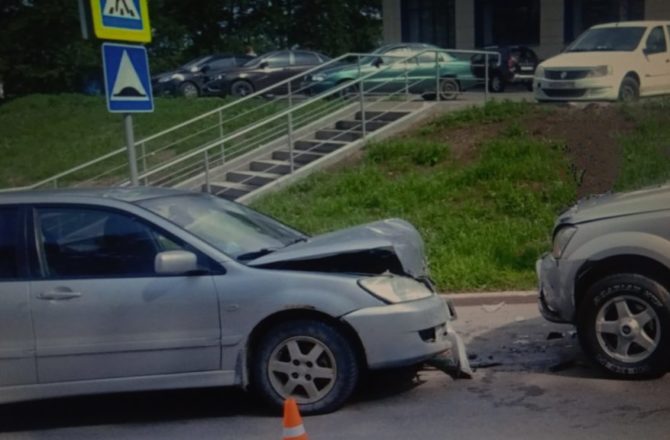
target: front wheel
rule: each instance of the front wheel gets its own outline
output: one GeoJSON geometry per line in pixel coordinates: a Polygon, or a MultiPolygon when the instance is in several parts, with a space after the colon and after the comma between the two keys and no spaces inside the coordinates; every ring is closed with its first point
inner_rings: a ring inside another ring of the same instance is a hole
{"type": "Polygon", "coordinates": [[[237,97],[244,97],[249,95],[254,92],[254,88],[252,84],[247,81],[239,80],[232,83],[230,89],[230,94],[237,97]]]}
{"type": "Polygon", "coordinates": [[[186,98],[197,98],[199,95],[199,90],[197,86],[193,83],[189,81],[182,83],[179,87],[179,94],[186,98]]]}
{"type": "Polygon", "coordinates": [[[622,82],[620,86],[619,95],[619,100],[623,102],[634,102],[639,99],[640,91],[640,86],[637,80],[632,77],[628,76],[622,82]]]}
{"type": "Polygon", "coordinates": [[[670,349],[670,295],[663,285],[645,276],[636,274],[622,274],[607,277],[594,284],[588,291],[580,306],[577,325],[580,342],[584,350],[596,364],[610,374],[623,378],[648,378],[662,376],[668,369],[668,349],[670,349]]]}
{"type": "Polygon", "coordinates": [[[495,93],[502,93],[505,91],[506,85],[504,80],[500,74],[494,74],[490,80],[489,81],[489,91],[495,93]]]}
{"type": "Polygon", "coordinates": [[[460,92],[460,88],[459,83],[454,79],[448,78],[440,80],[440,99],[445,100],[455,100],[459,96],[460,92]]]}
{"type": "Polygon", "coordinates": [[[331,412],[341,407],[353,392],[357,384],[360,370],[356,356],[351,343],[342,333],[332,326],[324,322],[311,320],[301,320],[282,323],[269,330],[262,339],[253,358],[251,368],[253,384],[262,397],[274,407],[280,408],[286,398],[293,397],[304,414],[314,414],[331,412]]]}

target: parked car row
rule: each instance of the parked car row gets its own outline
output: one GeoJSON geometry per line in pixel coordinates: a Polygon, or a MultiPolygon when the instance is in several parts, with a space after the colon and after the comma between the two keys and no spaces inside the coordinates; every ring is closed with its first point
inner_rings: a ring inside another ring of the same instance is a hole
{"type": "MultiPolygon", "coordinates": [[[[383,46],[364,57],[351,63],[338,63],[308,75],[301,81],[291,82],[293,89],[309,94],[318,94],[366,75],[372,76],[364,85],[369,89],[378,93],[393,93],[407,88],[408,92],[433,97],[438,89],[442,99],[453,99],[459,92],[482,84],[485,79],[484,60],[483,56],[461,57],[444,52],[434,53],[429,50],[442,50],[436,46],[419,43],[403,43],[383,46]],[[435,80],[436,71],[440,78],[439,85],[435,80]],[[417,57],[401,63],[413,55],[417,57]]],[[[221,54],[198,58],[173,71],[163,73],[153,78],[154,94],[174,94],[187,97],[206,96],[246,96],[258,90],[265,89],[329,61],[329,57],[318,52],[302,50],[284,50],[271,52],[254,58],[229,54],[221,54]]],[[[498,52],[498,56],[489,56],[489,88],[495,92],[502,92],[507,84],[527,81],[532,83],[532,77],[538,58],[530,49],[523,47],[492,47],[485,49],[498,52]]],[[[272,90],[272,94],[285,94],[288,90],[288,84],[272,90]]],[[[348,93],[355,91],[353,87],[343,92],[348,93]]]]}

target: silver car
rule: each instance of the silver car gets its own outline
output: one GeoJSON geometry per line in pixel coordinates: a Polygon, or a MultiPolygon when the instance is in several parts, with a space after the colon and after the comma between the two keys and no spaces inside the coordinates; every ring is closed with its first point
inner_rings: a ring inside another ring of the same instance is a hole
{"type": "Polygon", "coordinates": [[[553,250],[537,262],[536,268],[540,283],[539,309],[548,320],[576,324],[581,345],[593,361],[608,372],[623,378],[656,377],[667,372],[670,361],[670,188],[665,186],[628,193],[610,194],[582,200],[559,217],[553,232],[553,250]]]}
{"type": "Polygon", "coordinates": [[[451,327],[452,309],[435,291],[427,275],[422,239],[413,226],[401,220],[385,220],[312,238],[244,206],[204,194],[152,188],[3,193],[0,197],[0,402],[70,395],[157,389],[235,385],[252,388],[277,408],[287,396],[294,396],[306,414],[334,411],[351,395],[363,370],[415,364],[446,351],[456,364],[468,369],[462,343],[451,327]]]}

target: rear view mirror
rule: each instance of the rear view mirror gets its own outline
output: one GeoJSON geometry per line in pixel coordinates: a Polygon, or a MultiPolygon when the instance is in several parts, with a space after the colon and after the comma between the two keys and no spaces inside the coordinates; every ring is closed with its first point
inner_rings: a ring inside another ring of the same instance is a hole
{"type": "Polygon", "coordinates": [[[180,251],[167,251],[158,253],[155,258],[155,272],[159,275],[182,275],[195,272],[199,270],[197,260],[197,256],[191,252],[178,250],[180,251]]]}

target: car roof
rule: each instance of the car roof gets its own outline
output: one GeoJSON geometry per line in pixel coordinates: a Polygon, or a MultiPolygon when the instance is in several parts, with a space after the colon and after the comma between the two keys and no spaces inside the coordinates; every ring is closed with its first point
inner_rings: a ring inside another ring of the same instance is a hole
{"type": "Polygon", "coordinates": [[[197,193],[181,190],[167,188],[149,187],[131,187],[127,188],[78,188],[39,190],[21,190],[4,192],[0,193],[0,204],[23,203],[40,203],[57,201],[59,199],[64,199],[81,198],[82,200],[89,199],[110,199],[132,203],[154,198],[172,196],[195,194],[197,193]]]}
{"type": "Polygon", "coordinates": [[[598,25],[591,27],[594,29],[606,28],[623,27],[642,27],[661,26],[665,26],[670,25],[670,21],[623,21],[621,22],[617,22],[607,23],[598,25]]]}

